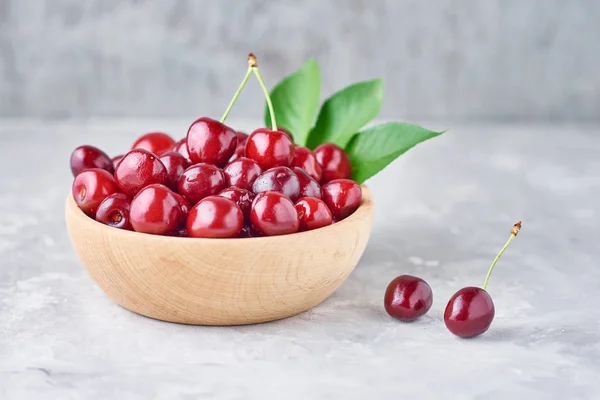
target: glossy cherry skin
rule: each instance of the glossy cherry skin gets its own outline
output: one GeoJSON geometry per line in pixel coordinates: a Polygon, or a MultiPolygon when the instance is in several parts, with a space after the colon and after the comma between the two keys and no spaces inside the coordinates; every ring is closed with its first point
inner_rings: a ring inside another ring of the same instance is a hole
{"type": "Polygon", "coordinates": [[[240,157],[229,163],[223,170],[225,177],[227,186],[234,186],[243,189],[252,190],[252,185],[257,178],[262,172],[261,168],[259,166],[255,161],[245,157],[240,157]]]}
{"type": "Polygon", "coordinates": [[[267,191],[277,191],[289,197],[292,201],[296,201],[299,197],[300,193],[300,181],[294,172],[289,167],[274,167],[264,172],[256,178],[252,186],[252,191],[256,194],[267,191]]]}
{"type": "Polygon", "coordinates": [[[151,184],[162,184],[166,183],[167,177],[167,171],[165,167],[157,156],[145,150],[139,149],[131,151],[124,156],[116,168],[114,175],[116,181],[121,191],[132,198],[143,188],[151,184]]]}
{"type": "Polygon", "coordinates": [[[83,212],[89,216],[94,217],[99,205],[105,198],[119,190],[114,178],[108,171],[98,168],[92,168],[83,171],[75,177],[72,186],[72,194],[75,201],[78,206],[83,212]]]}
{"type": "Polygon", "coordinates": [[[290,139],[293,143],[293,136],[291,132],[286,128],[279,126],[277,126],[277,130],[282,132],[286,134],[290,139]]]}
{"type": "Polygon", "coordinates": [[[245,149],[245,156],[256,161],[263,171],[278,166],[290,166],[294,158],[294,146],[292,140],[284,133],[280,131],[276,131],[266,128],[259,128],[252,133],[247,139],[245,149]]]}
{"type": "Polygon", "coordinates": [[[70,165],[73,176],[76,176],[86,169],[97,168],[103,169],[113,174],[114,170],[112,161],[108,155],[101,150],[93,146],[84,145],[76,148],[71,154],[70,161],[70,165]]]}
{"type": "Polygon", "coordinates": [[[235,202],[241,210],[245,219],[249,218],[252,202],[254,198],[254,194],[248,190],[232,186],[225,189],[221,191],[218,195],[229,199],[235,202]]]}
{"type": "Polygon", "coordinates": [[[482,334],[488,330],[495,316],[495,308],[491,297],[488,292],[481,288],[477,287],[465,287],[456,292],[450,299],[446,307],[444,314],[444,321],[448,330],[454,334],[462,338],[471,338],[482,334]]]}
{"type": "Polygon", "coordinates": [[[237,145],[237,134],[233,129],[218,121],[210,118],[202,117],[193,122],[189,128],[186,139],[187,147],[190,158],[193,163],[206,163],[213,164],[220,167],[225,165],[234,153],[237,145]]]}
{"type": "Polygon", "coordinates": [[[97,209],[96,216],[96,221],[112,227],[127,230],[133,230],[130,220],[130,200],[124,193],[113,193],[104,199],[97,209]]]}
{"type": "Polygon", "coordinates": [[[292,167],[298,167],[304,170],[314,179],[318,182],[320,182],[322,177],[322,171],[321,167],[312,151],[306,147],[296,146],[295,148],[294,159],[292,163],[292,167]]]}
{"type": "Polygon", "coordinates": [[[178,193],[177,192],[173,192],[173,193],[179,202],[182,213],[186,216],[191,208],[191,205],[189,201],[184,197],[178,193]]]}
{"type": "Polygon", "coordinates": [[[112,161],[111,159],[114,169],[115,171],[118,164],[124,156],[125,155],[119,155],[114,157],[113,156],[112,161]]]}
{"type": "Polygon", "coordinates": [[[233,161],[241,157],[244,157],[245,153],[245,144],[248,137],[249,136],[245,133],[238,131],[236,132],[237,136],[237,145],[234,153],[229,160],[229,162],[233,161]]]}
{"type": "Polygon", "coordinates": [[[202,238],[234,238],[239,236],[244,225],[244,221],[242,212],[235,202],[227,198],[219,196],[208,196],[193,206],[189,213],[187,220],[187,234],[189,237],[202,238]]]}
{"type": "Polygon", "coordinates": [[[159,184],[152,184],[142,189],[133,199],[131,203],[130,214],[130,220],[134,230],[138,232],[159,235],[169,235],[175,232],[182,222],[183,216],[180,204],[177,198],[167,186],[159,184]]]}
{"type": "Polygon", "coordinates": [[[322,169],[322,175],[321,182],[323,183],[338,179],[350,179],[352,171],[351,162],[348,156],[344,150],[332,143],[326,143],[317,147],[314,152],[316,158],[322,169]]]}
{"type": "Polygon", "coordinates": [[[185,157],[177,152],[171,151],[164,154],[160,157],[160,161],[162,162],[166,169],[167,173],[167,178],[165,184],[173,190],[177,190],[178,181],[183,172],[189,167],[189,164],[185,157]]]}
{"type": "Polygon", "coordinates": [[[178,184],[178,192],[182,195],[193,205],[208,196],[215,195],[225,188],[225,176],[222,170],[214,165],[205,163],[199,163],[192,166],[185,170],[179,179],[178,184]]]}
{"type": "Polygon", "coordinates": [[[138,149],[142,149],[159,156],[171,150],[175,143],[174,139],[166,133],[160,132],[150,132],[139,137],[134,143],[131,148],[131,150],[138,149]]]}
{"type": "Polygon", "coordinates": [[[297,212],[293,203],[290,198],[279,192],[271,191],[267,191],[258,194],[253,201],[250,216],[251,222],[254,228],[260,235],[269,236],[283,235],[297,232],[299,228],[299,222],[297,212]]]}
{"type": "Polygon", "coordinates": [[[299,197],[311,197],[322,198],[321,188],[318,182],[311,177],[307,172],[302,169],[298,167],[294,167],[293,171],[298,178],[300,186],[300,190],[299,197]]]}
{"type": "Polygon", "coordinates": [[[312,197],[305,197],[300,199],[296,202],[295,207],[298,215],[299,223],[299,231],[306,231],[320,228],[332,224],[332,213],[324,202],[320,199],[312,197]]]}
{"type": "Polygon", "coordinates": [[[432,306],[433,298],[433,294],[431,288],[427,282],[420,278],[409,275],[402,275],[393,279],[387,286],[384,297],[384,306],[387,313],[391,316],[397,319],[405,322],[414,321],[427,313],[432,306]]]}
{"type": "Polygon", "coordinates": [[[191,161],[187,147],[186,138],[179,140],[173,147],[172,150],[182,155],[188,162],[191,166],[191,161]]]}
{"type": "Polygon", "coordinates": [[[353,181],[348,179],[338,179],[327,183],[321,187],[322,198],[331,210],[335,220],[339,221],[349,216],[360,206],[362,195],[362,191],[359,185],[353,181]]]}

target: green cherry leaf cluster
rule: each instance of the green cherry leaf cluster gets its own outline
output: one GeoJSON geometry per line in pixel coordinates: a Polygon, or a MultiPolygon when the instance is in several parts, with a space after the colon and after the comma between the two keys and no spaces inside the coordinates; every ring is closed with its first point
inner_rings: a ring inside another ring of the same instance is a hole
{"type": "MultiPolygon", "coordinates": [[[[379,172],[401,155],[418,144],[446,132],[437,132],[412,124],[401,122],[390,122],[373,126],[368,126],[378,115],[383,104],[384,94],[384,86],[381,78],[353,83],[334,93],[321,104],[321,75],[318,63],[313,59],[309,59],[299,69],[287,76],[274,86],[270,93],[277,125],[286,129],[292,133],[296,144],[313,149],[324,143],[333,143],[342,148],[348,153],[352,163],[352,179],[361,184],[379,172]]],[[[265,126],[272,126],[271,117],[267,106],[265,106],[265,126]]]]}

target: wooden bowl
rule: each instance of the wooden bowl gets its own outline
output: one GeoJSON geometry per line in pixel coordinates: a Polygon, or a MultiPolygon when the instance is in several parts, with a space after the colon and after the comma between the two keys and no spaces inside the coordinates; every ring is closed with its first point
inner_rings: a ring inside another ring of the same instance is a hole
{"type": "Polygon", "coordinates": [[[126,231],[104,225],[86,216],[76,205],[70,193],[66,200],[66,222],[70,239],[80,261],[96,284],[114,301],[128,310],[151,318],[178,323],[205,325],[238,325],[266,322],[290,317],[310,309],[327,299],[346,279],[358,263],[366,247],[371,231],[374,212],[372,194],[364,184],[362,204],[351,216],[330,226],[311,231],[273,237],[234,239],[205,239],[169,237],[126,231]]]}

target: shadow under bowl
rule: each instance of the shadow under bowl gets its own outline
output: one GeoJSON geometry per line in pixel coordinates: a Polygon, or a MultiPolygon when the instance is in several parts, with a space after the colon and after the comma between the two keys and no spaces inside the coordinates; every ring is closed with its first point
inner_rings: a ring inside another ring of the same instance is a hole
{"type": "Polygon", "coordinates": [[[338,289],[357,265],[366,247],[372,228],[374,209],[372,193],[364,184],[361,206],[349,217],[333,225],[310,231],[271,237],[230,239],[203,239],[160,236],[122,230],[102,224],[86,216],[77,206],[70,193],[67,197],[65,213],[67,229],[74,249],[81,263],[94,281],[114,302],[131,311],[151,318],[178,323],[202,325],[240,325],[267,322],[290,317],[311,309],[325,300],[338,289]]]}

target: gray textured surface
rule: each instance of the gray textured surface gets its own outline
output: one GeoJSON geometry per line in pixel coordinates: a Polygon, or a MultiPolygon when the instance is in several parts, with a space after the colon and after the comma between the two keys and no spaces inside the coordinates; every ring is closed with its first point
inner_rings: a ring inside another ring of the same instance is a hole
{"type": "MultiPolygon", "coordinates": [[[[431,0],[306,0],[302,1],[234,0],[180,0],[176,1],[122,0],[0,0],[0,115],[63,117],[113,116],[171,116],[187,118],[198,113],[221,115],[245,71],[245,55],[251,50],[258,55],[269,86],[313,56],[323,67],[324,95],[355,81],[380,76],[386,80],[386,102],[381,116],[391,118],[550,119],[600,119],[600,77],[597,66],[600,61],[600,2],[593,0],[431,0]]],[[[238,117],[262,115],[263,99],[254,81],[233,112],[238,117]]]]}
{"type": "MultiPolygon", "coordinates": [[[[505,400],[597,399],[600,383],[599,238],[600,165],[597,154],[600,143],[597,126],[451,126],[451,132],[412,150],[368,183],[376,196],[376,219],[371,240],[359,265],[342,287],[325,303],[297,317],[263,325],[225,328],[182,326],[147,319],[128,312],[109,301],[82,270],[70,246],[63,220],[63,203],[71,182],[67,159],[72,148],[87,141],[115,154],[122,151],[140,132],[157,127],[181,136],[189,121],[104,122],[49,124],[0,121],[0,374],[0,398],[4,400],[27,399],[290,399],[375,399],[392,398],[505,400]],[[495,269],[489,288],[497,309],[497,317],[487,334],[469,342],[457,339],[445,330],[441,317],[448,297],[462,286],[481,284],[490,261],[508,237],[507,232],[517,219],[523,219],[524,229],[495,269]],[[434,304],[429,314],[416,323],[402,324],[386,316],[381,301],[387,282],[402,273],[416,274],[429,281],[434,290],[434,304]]],[[[252,128],[241,122],[237,128],[252,128]]]]}

